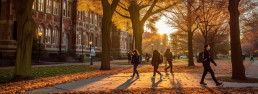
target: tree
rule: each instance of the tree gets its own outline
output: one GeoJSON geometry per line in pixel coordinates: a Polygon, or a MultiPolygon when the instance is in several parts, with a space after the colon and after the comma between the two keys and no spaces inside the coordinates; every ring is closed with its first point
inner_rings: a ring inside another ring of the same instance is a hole
{"type": "Polygon", "coordinates": [[[102,52],[101,65],[100,69],[103,70],[108,70],[112,69],[110,67],[110,33],[112,29],[112,21],[113,15],[120,0],[111,0],[113,1],[107,0],[101,0],[101,2],[98,0],[80,0],[79,3],[78,9],[81,10],[87,11],[89,9],[94,10],[99,13],[101,14],[102,13],[97,11],[103,10],[102,11],[103,15],[102,22],[102,26],[101,30],[102,34],[102,52]],[[102,5],[102,9],[100,9],[100,5],[102,5]]]}
{"type": "Polygon", "coordinates": [[[258,26],[257,28],[258,20],[258,11],[256,11],[257,1],[249,0],[243,0],[241,1],[240,2],[239,9],[241,13],[240,16],[240,31],[242,34],[241,42],[242,50],[243,54],[248,55],[252,54],[256,54],[255,51],[258,50],[258,38],[255,36],[258,36],[258,26]]]}
{"type": "Polygon", "coordinates": [[[230,38],[231,51],[232,55],[231,53],[232,60],[231,58],[232,64],[232,79],[235,79],[242,80],[246,79],[245,73],[245,69],[243,63],[242,52],[240,40],[240,35],[239,18],[240,13],[238,9],[238,8],[240,0],[229,0],[229,3],[228,10],[230,14],[230,23],[229,21],[230,27],[230,38]]]}
{"type": "Polygon", "coordinates": [[[115,12],[122,17],[132,20],[131,21],[133,32],[133,36],[135,40],[135,47],[141,54],[142,52],[142,35],[144,31],[144,26],[146,21],[152,16],[170,8],[176,4],[177,3],[169,0],[126,0],[118,4],[120,9],[115,12]]]}
{"type": "Polygon", "coordinates": [[[102,5],[103,9],[102,27],[102,51],[101,68],[99,69],[104,70],[110,70],[110,33],[112,29],[112,17],[115,11],[118,4],[119,0],[113,0],[111,4],[109,4],[108,0],[101,0],[102,5]]]}
{"type": "Polygon", "coordinates": [[[173,22],[168,22],[172,27],[176,27],[182,31],[187,32],[188,42],[187,41],[188,53],[188,66],[196,66],[194,65],[193,54],[193,42],[192,44],[193,39],[193,35],[196,30],[197,30],[198,26],[197,19],[200,17],[198,16],[199,6],[196,4],[198,3],[194,0],[186,0],[180,4],[176,5],[176,9],[169,12],[173,13],[170,15],[172,16],[165,16],[168,18],[173,22]]]}
{"type": "Polygon", "coordinates": [[[34,21],[32,17],[32,5],[34,0],[16,0],[15,8],[16,12],[17,28],[17,45],[16,62],[14,72],[14,78],[17,79],[26,79],[31,77],[31,58],[32,50],[33,38],[35,34],[36,26],[34,21]]]}
{"type": "Polygon", "coordinates": [[[185,47],[188,45],[188,39],[186,38],[188,35],[188,33],[183,31],[180,29],[179,30],[171,34],[170,35],[171,40],[170,42],[172,43],[170,43],[172,47],[172,51],[174,54],[175,55],[186,54],[187,51],[188,53],[188,48],[185,47]]]}

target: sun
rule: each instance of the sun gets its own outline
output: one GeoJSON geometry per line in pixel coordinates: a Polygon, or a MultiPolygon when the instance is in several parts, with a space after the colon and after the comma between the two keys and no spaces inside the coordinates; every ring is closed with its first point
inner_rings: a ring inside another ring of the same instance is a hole
{"type": "Polygon", "coordinates": [[[157,22],[155,25],[157,29],[159,34],[169,34],[174,32],[178,30],[176,29],[175,29],[168,25],[170,24],[167,24],[167,20],[165,16],[162,16],[160,20],[158,21],[157,22]]]}

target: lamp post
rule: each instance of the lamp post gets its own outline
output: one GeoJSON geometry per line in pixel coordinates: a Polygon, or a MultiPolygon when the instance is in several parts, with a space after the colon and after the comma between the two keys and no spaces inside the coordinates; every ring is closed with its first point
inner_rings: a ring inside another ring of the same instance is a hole
{"type": "Polygon", "coordinates": [[[38,44],[39,43],[38,47],[39,45],[39,51],[38,62],[39,64],[40,56],[40,44],[41,40],[42,32],[38,32],[39,40],[38,44]]]}
{"type": "Polygon", "coordinates": [[[161,52],[162,54],[163,46],[162,48],[163,43],[161,41],[160,46],[161,52]]]}
{"type": "Polygon", "coordinates": [[[151,44],[152,46],[152,52],[153,50],[153,45],[155,44],[151,44]]]}
{"type": "Polygon", "coordinates": [[[89,42],[90,46],[90,55],[91,61],[90,65],[93,65],[92,60],[92,56],[91,52],[92,42],[91,41],[89,42]]]}

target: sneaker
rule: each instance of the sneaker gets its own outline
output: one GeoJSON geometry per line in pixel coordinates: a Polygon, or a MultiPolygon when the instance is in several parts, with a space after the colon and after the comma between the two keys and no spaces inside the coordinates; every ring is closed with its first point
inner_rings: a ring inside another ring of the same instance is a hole
{"type": "Polygon", "coordinates": [[[155,79],[155,76],[153,76],[152,79],[155,79]]]}
{"type": "Polygon", "coordinates": [[[206,83],[202,82],[199,83],[202,85],[208,85],[206,83]]]}
{"type": "Polygon", "coordinates": [[[216,86],[218,86],[222,85],[222,83],[218,83],[220,82],[216,83],[216,86]]]}
{"type": "Polygon", "coordinates": [[[132,77],[134,77],[134,75],[129,76],[132,77]]]}
{"type": "Polygon", "coordinates": [[[170,71],[170,73],[175,73],[172,71],[170,71]]]}
{"type": "Polygon", "coordinates": [[[136,77],[137,79],[141,77],[139,76],[136,77]]]}

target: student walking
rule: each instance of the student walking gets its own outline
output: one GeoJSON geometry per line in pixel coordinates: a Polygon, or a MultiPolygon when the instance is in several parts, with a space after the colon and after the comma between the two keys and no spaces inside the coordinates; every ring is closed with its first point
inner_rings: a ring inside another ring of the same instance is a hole
{"type": "Polygon", "coordinates": [[[137,66],[139,65],[139,52],[136,50],[134,50],[132,54],[132,58],[131,63],[132,63],[134,67],[133,70],[134,70],[133,73],[132,77],[136,76],[135,75],[135,72],[137,74],[137,78],[139,78],[139,74],[137,70],[137,66]]]}
{"type": "Polygon", "coordinates": [[[211,56],[209,50],[210,52],[210,47],[209,45],[205,45],[204,48],[204,52],[200,53],[199,55],[200,59],[203,64],[204,69],[200,84],[204,85],[208,85],[204,82],[205,77],[208,72],[210,72],[210,73],[212,77],[212,78],[216,84],[218,86],[223,84],[219,82],[218,82],[214,75],[214,73],[210,65],[210,61],[211,62],[216,66],[218,65],[216,64],[211,56]]]}
{"type": "Polygon", "coordinates": [[[172,69],[173,65],[172,64],[172,60],[173,56],[171,51],[170,53],[170,49],[167,49],[165,53],[165,57],[169,64],[170,65],[163,70],[167,71],[168,68],[170,68],[170,72],[173,73],[172,69]]]}
{"type": "Polygon", "coordinates": [[[250,62],[254,62],[254,56],[252,55],[250,55],[250,62]]]}
{"type": "Polygon", "coordinates": [[[156,50],[154,50],[153,53],[152,61],[151,62],[152,66],[154,66],[154,70],[153,77],[151,78],[155,79],[156,73],[156,71],[159,75],[160,73],[160,78],[161,80],[163,75],[158,71],[159,63],[160,65],[163,61],[163,56],[156,50]]]}

